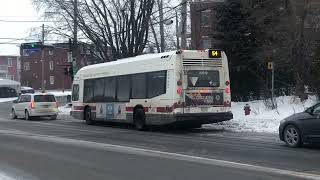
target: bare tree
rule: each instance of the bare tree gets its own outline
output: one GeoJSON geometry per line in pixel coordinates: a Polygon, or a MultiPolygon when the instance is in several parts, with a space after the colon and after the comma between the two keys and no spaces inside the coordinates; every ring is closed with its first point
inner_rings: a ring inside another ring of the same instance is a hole
{"type": "MultiPolygon", "coordinates": [[[[154,4],[154,0],[78,0],[78,26],[83,36],[84,36],[92,43],[93,43],[96,49],[96,56],[105,61],[115,60],[120,58],[136,56],[142,53],[148,41],[149,33],[149,24],[153,9],[154,4]]],[[[39,7],[45,7],[48,11],[52,11],[56,12],[49,17],[51,18],[60,20],[66,27],[71,27],[73,20],[73,1],[59,0],[53,0],[49,1],[45,0],[32,0],[39,7]]],[[[69,35],[67,31],[64,31],[65,35],[69,35]]]]}

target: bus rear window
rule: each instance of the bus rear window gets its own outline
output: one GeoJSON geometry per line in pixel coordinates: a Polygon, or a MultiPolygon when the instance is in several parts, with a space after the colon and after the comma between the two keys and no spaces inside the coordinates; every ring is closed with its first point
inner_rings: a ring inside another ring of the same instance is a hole
{"type": "Polygon", "coordinates": [[[220,80],[219,71],[215,71],[199,70],[189,70],[188,72],[187,70],[188,83],[188,87],[219,87],[220,85],[220,80]]]}
{"type": "Polygon", "coordinates": [[[52,95],[35,95],[34,97],[34,101],[37,102],[55,102],[56,101],[54,96],[52,95]]]}

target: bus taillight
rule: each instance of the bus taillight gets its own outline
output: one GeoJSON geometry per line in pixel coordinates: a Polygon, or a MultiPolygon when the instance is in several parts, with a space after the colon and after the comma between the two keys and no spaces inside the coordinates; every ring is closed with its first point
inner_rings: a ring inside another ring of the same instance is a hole
{"type": "Polygon", "coordinates": [[[227,80],[225,83],[226,86],[229,86],[230,84],[229,80],[228,82],[227,80]]]}
{"type": "Polygon", "coordinates": [[[231,92],[230,87],[226,87],[225,89],[225,93],[230,94],[230,90],[231,92]]]}
{"type": "Polygon", "coordinates": [[[178,87],[177,89],[177,93],[180,94],[182,94],[183,90],[181,87],[178,87]]]}

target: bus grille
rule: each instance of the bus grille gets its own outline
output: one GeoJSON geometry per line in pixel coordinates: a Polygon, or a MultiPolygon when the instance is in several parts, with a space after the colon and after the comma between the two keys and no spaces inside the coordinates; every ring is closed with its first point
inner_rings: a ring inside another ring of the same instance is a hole
{"type": "Polygon", "coordinates": [[[221,67],[222,65],[222,60],[220,59],[183,59],[183,65],[186,66],[208,66],[221,67]]]}

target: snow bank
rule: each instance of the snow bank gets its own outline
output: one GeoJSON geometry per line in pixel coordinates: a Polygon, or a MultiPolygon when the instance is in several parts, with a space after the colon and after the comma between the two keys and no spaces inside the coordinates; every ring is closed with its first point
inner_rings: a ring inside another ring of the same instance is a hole
{"type": "Polygon", "coordinates": [[[263,101],[239,102],[232,103],[232,110],[234,117],[232,120],[215,124],[204,125],[203,127],[213,129],[222,129],[239,132],[258,132],[277,133],[279,125],[281,120],[295,113],[298,113],[303,111],[307,108],[315,104],[316,102],[316,96],[310,96],[309,99],[301,103],[300,100],[295,97],[291,96],[286,96],[277,98],[278,109],[272,110],[268,110],[264,105],[263,101]],[[248,103],[251,107],[251,115],[245,117],[243,107],[248,103]]]}
{"type": "Polygon", "coordinates": [[[0,172],[0,179],[3,180],[13,180],[15,179],[2,172],[0,172]]]}
{"type": "Polygon", "coordinates": [[[59,107],[59,115],[70,115],[71,107],[70,108],[67,104],[66,106],[59,107]]]}
{"type": "Polygon", "coordinates": [[[19,99],[16,97],[13,97],[9,98],[0,98],[0,103],[13,101],[19,99]]]}

